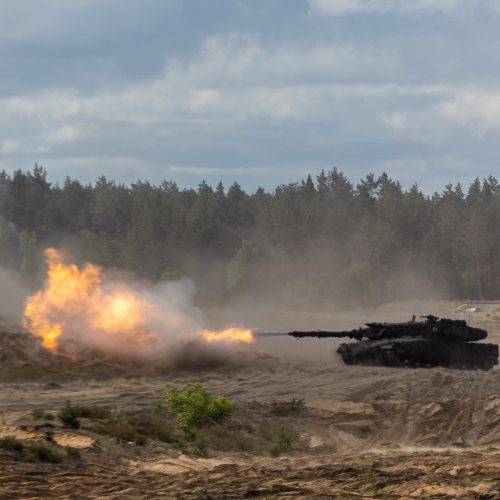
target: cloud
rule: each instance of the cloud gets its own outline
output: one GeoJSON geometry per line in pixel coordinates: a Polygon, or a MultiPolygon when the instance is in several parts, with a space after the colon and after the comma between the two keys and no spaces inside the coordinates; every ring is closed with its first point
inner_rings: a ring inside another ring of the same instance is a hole
{"type": "Polygon", "coordinates": [[[194,89],[190,91],[192,97],[189,106],[192,110],[198,110],[211,107],[217,104],[220,100],[220,93],[213,89],[194,89]]]}
{"type": "MultiPolygon", "coordinates": [[[[434,172],[445,150],[456,149],[471,163],[486,150],[479,133],[470,134],[469,130],[498,133],[499,99],[486,89],[498,80],[494,66],[485,64],[495,56],[496,40],[491,31],[478,38],[473,18],[463,39],[456,40],[458,18],[472,9],[457,0],[404,2],[383,0],[345,1],[310,0],[310,17],[301,12],[296,31],[219,34],[197,39],[188,29],[189,49],[179,50],[175,45],[158,51],[164,59],[154,69],[129,75],[118,70],[119,78],[104,76],[88,87],[77,78],[41,85],[10,86],[0,99],[0,153],[7,168],[24,168],[37,160],[61,180],[67,174],[90,180],[103,173],[119,180],[134,180],[140,177],[156,181],[164,176],[196,186],[201,177],[226,183],[241,177],[249,186],[256,179],[268,187],[334,165],[362,174],[383,161],[397,172],[418,167],[421,175],[434,172]],[[318,15],[345,16],[358,13],[375,13],[403,15],[440,14],[425,26],[405,18],[403,35],[397,19],[378,19],[376,25],[362,25],[363,33],[351,19],[335,18],[335,30],[318,15]],[[456,17],[443,20],[442,14],[456,17]]],[[[59,44],[54,57],[74,58],[75,67],[86,68],[86,51],[59,44]]],[[[111,43],[102,54],[112,76],[116,48],[111,43]]],[[[486,147],[490,157],[496,156],[496,140],[486,147]]],[[[220,26],[206,31],[216,33],[220,26]]],[[[489,4],[482,11],[495,9],[489,4]]]]}
{"type": "Polygon", "coordinates": [[[15,140],[0,140],[0,154],[5,155],[10,155],[16,153],[19,148],[19,142],[15,140]]]}
{"type": "Polygon", "coordinates": [[[79,138],[81,134],[80,128],[74,126],[68,125],[64,126],[56,129],[49,133],[47,137],[47,141],[51,144],[57,144],[62,143],[71,142],[79,138]]]}
{"type": "Polygon", "coordinates": [[[37,152],[42,153],[48,153],[52,151],[55,146],[60,145],[67,143],[71,143],[78,139],[81,135],[81,131],[78,127],[69,125],[64,125],[48,132],[45,135],[43,143],[37,147],[37,152]]]}
{"type": "Polygon", "coordinates": [[[173,173],[183,173],[198,176],[208,174],[223,174],[244,175],[244,176],[261,174],[265,173],[268,168],[264,167],[248,167],[248,166],[237,168],[231,168],[203,166],[175,165],[169,165],[167,168],[168,172],[173,173]]]}
{"type": "Polygon", "coordinates": [[[406,116],[402,113],[397,112],[385,117],[383,117],[383,121],[388,124],[388,125],[394,129],[399,130],[403,130],[405,126],[406,120],[406,116]]]}
{"type": "Polygon", "coordinates": [[[443,116],[451,122],[465,126],[475,131],[480,135],[489,130],[500,128],[500,92],[474,91],[463,91],[454,98],[442,104],[440,110],[443,116]]]}
{"type": "Polygon", "coordinates": [[[7,113],[21,117],[26,117],[44,119],[52,117],[58,119],[76,115],[80,109],[80,105],[78,99],[78,92],[74,90],[62,89],[44,91],[41,96],[43,98],[33,97],[16,96],[0,99],[0,109],[2,109],[7,113]]]}
{"type": "Polygon", "coordinates": [[[222,37],[211,37],[205,41],[195,57],[187,59],[178,58],[169,62],[160,77],[107,90],[99,90],[90,95],[81,95],[77,89],[53,89],[29,96],[16,96],[0,99],[0,110],[11,118],[39,123],[40,128],[51,126],[43,135],[53,144],[74,140],[78,137],[77,128],[64,124],[70,118],[95,124],[114,124],[125,123],[135,126],[165,123],[189,123],[204,126],[208,123],[233,123],[262,118],[276,120],[301,118],[310,106],[312,110],[322,109],[325,91],[329,94],[332,81],[336,85],[365,78],[395,74],[400,64],[398,58],[386,51],[341,44],[320,44],[309,47],[278,46],[268,47],[262,45],[257,36],[229,35],[222,37]]]}
{"type": "Polygon", "coordinates": [[[472,13],[476,11],[486,11],[498,13],[499,10],[494,1],[486,0],[308,0],[310,11],[316,14],[328,16],[340,16],[360,14],[384,14],[413,15],[429,13],[438,13],[450,16],[459,16],[472,13]]]}

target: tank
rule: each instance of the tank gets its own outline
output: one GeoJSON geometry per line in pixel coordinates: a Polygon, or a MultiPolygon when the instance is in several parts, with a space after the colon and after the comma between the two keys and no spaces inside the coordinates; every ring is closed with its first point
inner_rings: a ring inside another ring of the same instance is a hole
{"type": "Polygon", "coordinates": [[[313,337],[318,338],[349,338],[358,341],[339,345],[337,351],[347,365],[364,365],[413,368],[440,367],[459,369],[474,369],[489,370],[498,364],[499,348],[497,344],[481,343],[476,342],[486,338],[488,334],[484,329],[468,326],[465,321],[441,318],[432,315],[422,316],[422,320],[399,323],[366,323],[365,327],[347,331],[293,331],[288,334],[297,338],[313,337]]]}

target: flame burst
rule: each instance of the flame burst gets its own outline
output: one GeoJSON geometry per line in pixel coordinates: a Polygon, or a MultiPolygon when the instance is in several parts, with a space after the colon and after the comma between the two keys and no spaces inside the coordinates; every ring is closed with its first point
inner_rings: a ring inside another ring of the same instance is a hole
{"type": "Polygon", "coordinates": [[[137,344],[149,342],[155,335],[146,328],[148,312],[153,308],[147,301],[139,299],[130,290],[117,288],[105,293],[101,286],[101,267],[86,263],[81,270],[74,264],[63,264],[60,252],[49,247],[45,252],[48,268],[48,277],[43,289],[28,299],[25,306],[23,326],[41,338],[44,346],[52,350],[57,350],[61,336],[69,335],[73,340],[83,333],[95,335],[119,335],[137,344]]]}
{"type": "Polygon", "coordinates": [[[250,343],[254,342],[254,338],[253,331],[250,329],[231,327],[224,330],[218,331],[203,330],[200,334],[207,342],[218,342],[222,341],[250,343]]]}
{"type": "MultiPolygon", "coordinates": [[[[47,248],[44,254],[48,265],[48,273],[44,288],[28,299],[25,305],[23,326],[38,336],[46,348],[56,351],[64,344],[64,353],[76,361],[76,346],[84,344],[101,350],[131,354],[150,352],[156,340],[174,333],[169,330],[180,328],[177,324],[184,317],[174,308],[169,319],[169,305],[159,308],[148,301],[141,298],[130,288],[122,284],[103,283],[102,269],[95,265],[88,263],[80,268],[74,263],[64,264],[61,254],[54,248],[47,248]],[[152,323],[158,326],[154,329],[150,327],[152,323]]],[[[191,322],[189,331],[183,332],[184,336],[196,334],[207,342],[238,342],[251,343],[254,339],[252,330],[232,327],[221,331],[197,330],[191,322]]]]}

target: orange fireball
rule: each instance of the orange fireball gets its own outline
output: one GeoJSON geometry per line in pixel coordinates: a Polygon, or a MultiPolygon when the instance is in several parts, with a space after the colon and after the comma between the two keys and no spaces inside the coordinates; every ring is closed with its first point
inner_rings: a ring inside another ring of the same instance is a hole
{"type": "MultiPolygon", "coordinates": [[[[152,308],[151,304],[139,298],[130,290],[123,288],[105,292],[101,285],[101,267],[86,263],[81,269],[76,264],[65,264],[59,252],[51,247],[45,251],[48,268],[48,275],[44,288],[28,299],[25,306],[23,326],[41,338],[44,346],[52,350],[57,350],[61,337],[77,338],[81,333],[78,329],[95,336],[120,335],[125,340],[135,343],[149,342],[155,335],[147,329],[147,317],[152,308]]],[[[95,338],[97,344],[102,343],[95,338]]]]}
{"type": "Polygon", "coordinates": [[[82,343],[97,349],[134,354],[139,352],[138,347],[142,348],[142,353],[153,345],[160,345],[156,341],[164,341],[166,336],[171,335],[171,329],[177,330],[179,321],[185,321],[188,328],[184,335],[198,335],[207,342],[237,342],[250,343],[254,341],[252,329],[231,327],[221,331],[197,330],[195,325],[173,308],[170,319],[168,303],[162,310],[143,298],[131,288],[123,284],[103,282],[102,269],[98,266],[88,263],[79,268],[75,263],[65,264],[61,255],[55,248],[49,248],[44,252],[48,267],[47,278],[43,289],[27,299],[25,304],[23,326],[40,338],[46,348],[56,351],[63,343],[65,353],[76,359],[75,348],[82,343]],[[156,324],[156,329],[152,329],[150,324],[156,324]]]}

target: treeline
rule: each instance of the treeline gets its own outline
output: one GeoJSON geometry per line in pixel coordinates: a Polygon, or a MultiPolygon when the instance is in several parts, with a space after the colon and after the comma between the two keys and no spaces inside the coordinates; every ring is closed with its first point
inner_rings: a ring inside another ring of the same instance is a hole
{"type": "Polygon", "coordinates": [[[49,245],[63,245],[70,248],[79,261],[88,260],[106,267],[122,268],[153,281],[175,279],[185,276],[195,280],[203,300],[216,302],[247,293],[266,299],[312,303],[337,303],[366,306],[402,298],[417,298],[430,293],[445,298],[500,298],[500,186],[495,178],[477,179],[464,191],[460,185],[447,185],[442,192],[429,196],[422,193],[416,185],[406,190],[396,181],[384,174],[379,177],[369,174],[355,185],[336,168],[298,182],[279,186],[272,193],[259,188],[254,194],[245,193],[236,182],[227,189],[220,183],[214,188],[203,182],[195,189],[180,189],[175,183],[166,181],[157,186],[141,181],[128,186],[101,177],[92,185],[67,178],[62,185],[49,183],[44,168],[35,165],[34,170],[0,174],[0,265],[19,270],[28,278],[36,279],[42,267],[41,250],[49,245]]]}

